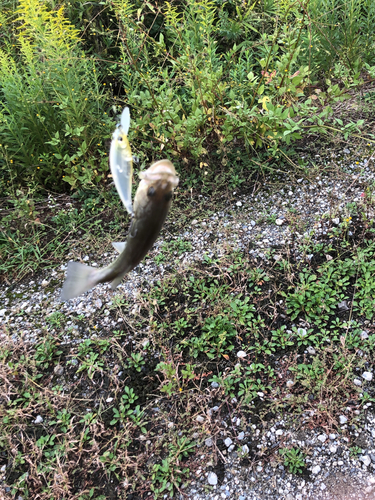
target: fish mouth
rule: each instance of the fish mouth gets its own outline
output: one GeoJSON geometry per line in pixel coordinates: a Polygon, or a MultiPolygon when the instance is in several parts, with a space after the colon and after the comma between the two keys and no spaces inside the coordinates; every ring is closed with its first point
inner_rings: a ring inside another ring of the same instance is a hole
{"type": "Polygon", "coordinates": [[[172,163],[168,160],[160,160],[152,165],[147,171],[140,172],[139,177],[147,183],[153,183],[158,182],[162,184],[162,189],[166,189],[169,184],[173,190],[177,186],[179,182],[179,177],[176,176],[176,172],[174,167],[172,163]]]}

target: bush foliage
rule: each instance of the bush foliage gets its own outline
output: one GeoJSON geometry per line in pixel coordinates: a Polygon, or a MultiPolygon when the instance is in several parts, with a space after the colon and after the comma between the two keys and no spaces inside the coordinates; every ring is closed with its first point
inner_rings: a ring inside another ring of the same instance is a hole
{"type": "Polygon", "coordinates": [[[1,8],[0,21],[5,34],[0,43],[0,165],[7,183],[31,183],[56,190],[98,184],[106,178],[108,143],[115,124],[115,117],[124,105],[129,105],[132,113],[131,140],[134,150],[144,163],[165,156],[185,165],[213,168],[216,164],[227,165],[229,152],[236,145],[249,159],[259,147],[268,149],[271,156],[278,156],[280,145],[290,142],[311,131],[323,131],[333,103],[346,99],[346,90],[361,83],[365,70],[373,75],[375,4],[370,0],[308,0],[300,3],[287,0],[267,0],[251,3],[235,0],[198,0],[156,3],[139,1],[107,0],[96,5],[73,1],[18,0],[5,2],[1,8]]]}

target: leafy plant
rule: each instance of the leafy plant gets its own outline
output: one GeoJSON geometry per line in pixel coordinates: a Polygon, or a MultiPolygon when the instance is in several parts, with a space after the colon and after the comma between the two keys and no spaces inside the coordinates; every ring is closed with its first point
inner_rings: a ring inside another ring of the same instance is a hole
{"type": "Polygon", "coordinates": [[[301,450],[301,449],[293,447],[294,448],[283,448],[279,450],[279,454],[280,453],[284,459],[284,466],[288,468],[291,473],[294,474],[298,473],[301,474],[305,465],[305,456],[301,450]]]}

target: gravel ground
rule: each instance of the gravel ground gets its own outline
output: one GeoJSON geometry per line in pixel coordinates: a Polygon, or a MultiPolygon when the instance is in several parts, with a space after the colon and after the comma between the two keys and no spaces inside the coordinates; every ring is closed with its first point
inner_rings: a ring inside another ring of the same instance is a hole
{"type": "MultiPolygon", "coordinates": [[[[359,428],[345,425],[347,416],[352,410],[348,407],[340,416],[341,434],[325,433],[309,428],[309,415],[305,413],[303,422],[287,422],[280,417],[264,424],[245,426],[247,431],[238,431],[242,415],[231,415],[231,420],[222,423],[222,436],[212,436],[205,445],[212,448],[212,455],[201,455],[201,467],[192,483],[184,493],[192,500],[217,500],[224,498],[244,500],[271,499],[322,499],[375,499],[375,416],[370,402],[359,428]],[[273,450],[291,444],[307,447],[310,451],[306,459],[306,471],[302,476],[289,474],[281,464],[266,460],[252,463],[253,448],[273,450]],[[363,450],[359,455],[353,457],[349,449],[349,437],[363,450]],[[226,447],[216,446],[221,439],[226,447]],[[213,456],[218,460],[215,466],[213,456]]],[[[170,269],[167,263],[156,264],[153,257],[159,253],[164,241],[179,237],[191,242],[193,250],[180,256],[181,266],[186,266],[202,258],[203,253],[220,255],[230,247],[247,249],[250,242],[256,243],[250,251],[258,258],[266,259],[266,249],[275,248],[273,259],[277,259],[277,246],[287,244],[293,236],[302,239],[310,235],[323,233],[347,216],[346,203],[360,201],[365,185],[375,178],[372,162],[356,158],[346,149],[333,160],[340,168],[340,176],[319,175],[319,169],[314,169],[315,175],[307,180],[301,177],[291,184],[280,174],[279,187],[265,187],[253,194],[240,196],[233,192],[233,202],[226,210],[204,218],[195,216],[185,230],[178,234],[173,230],[173,221],[168,223],[150,256],[131,273],[118,289],[126,298],[134,301],[134,313],[138,306],[137,295],[170,269]],[[291,218],[290,208],[295,210],[296,219],[291,218]]],[[[79,313],[88,318],[94,315],[98,326],[114,327],[126,319],[121,317],[115,320],[110,317],[109,310],[114,295],[108,284],[100,285],[80,297],[63,304],[58,301],[66,267],[65,262],[56,269],[22,281],[20,284],[0,288],[0,322],[16,335],[20,335],[32,342],[39,334],[47,316],[56,311],[62,311],[67,317],[79,313]]],[[[89,253],[82,259],[90,264],[101,266],[112,261],[116,254],[111,252],[99,258],[89,253]]],[[[75,325],[73,316],[68,324],[76,329],[78,338],[83,339],[86,332],[75,325]]],[[[203,418],[220,418],[213,407],[211,414],[203,418]]],[[[197,206],[205,204],[205,197],[197,199],[197,206]]],[[[65,343],[74,343],[78,340],[68,336],[65,343]]],[[[69,260],[75,255],[73,247],[69,260]]]]}

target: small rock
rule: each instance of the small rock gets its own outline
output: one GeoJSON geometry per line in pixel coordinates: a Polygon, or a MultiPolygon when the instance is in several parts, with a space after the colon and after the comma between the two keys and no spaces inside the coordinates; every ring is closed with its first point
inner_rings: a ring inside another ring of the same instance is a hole
{"type": "Polygon", "coordinates": [[[279,429],[278,429],[275,434],[277,435],[275,436],[279,436],[283,435],[283,430],[279,429]]]}
{"type": "Polygon", "coordinates": [[[326,441],[327,437],[325,434],[320,434],[322,435],[319,435],[317,439],[321,442],[324,443],[326,441]]]}
{"type": "Polygon", "coordinates": [[[350,310],[349,309],[349,308],[347,304],[347,301],[345,300],[341,302],[338,305],[339,310],[344,311],[350,310]]]}
{"type": "Polygon", "coordinates": [[[213,486],[217,485],[218,480],[217,475],[213,472],[209,472],[207,479],[208,480],[208,484],[213,485],[213,486]]]}
{"type": "Polygon", "coordinates": [[[242,452],[246,454],[249,453],[249,449],[248,444],[247,446],[246,444],[242,446],[242,452]]]}
{"type": "Polygon", "coordinates": [[[205,441],[205,445],[208,447],[214,446],[213,445],[213,441],[211,437],[209,439],[208,437],[205,441]]]}
{"type": "Polygon", "coordinates": [[[106,400],[107,403],[111,403],[114,399],[113,397],[108,397],[106,400]]]}
{"type": "Polygon", "coordinates": [[[347,148],[346,147],[343,151],[344,154],[349,154],[350,152],[351,151],[347,148]]]}
{"type": "Polygon", "coordinates": [[[237,353],[237,357],[241,359],[246,357],[247,356],[246,352],[242,351],[238,351],[237,353]]]}
{"type": "Polygon", "coordinates": [[[54,367],[54,371],[55,375],[60,376],[62,376],[64,372],[64,367],[62,365],[58,364],[54,367]]]}
{"type": "Polygon", "coordinates": [[[191,223],[191,225],[196,225],[198,222],[198,220],[194,219],[191,223]]]}
{"type": "Polygon", "coordinates": [[[335,440],[336,438],[336,434],[332,433],[330,434],[329,435],[329,439],[331,440],[335,440]]]}
{"type": "Polygon", "coordinates": [[[370,372],[364,372],[362,375],[363,378],[367,381],[371,381],[373,377],[373,374],[370,372]]]}
{"type": "Polygon", "coordinates": [[[0,317],[4,316],[5,315],[7,310],[5,309],[1,309],[0,312],[0,317]]]}
{"type": "Polygon", "coordinates": [[[373,463],[375,463],[375,454],[370,454],[370,457],[373,463]]]}
{"type": "Polygon", "coordinates": [[[219,384],[216,382],[212,382],[211,385],[211,387],[215,389],[219,387],[219,384]]]}
{"type": "Polygon", "coordinates": [[[332,445],[329,449],[331,453],[336,453],[337,449],[337,447],[332,445]]]}
{"type": "Polygon", "coordinates": [[[316,354],[316,351],[314,347],[310,346],[307,348],[307,352],[312,355],[316,354]]]}
{"type": "Polygon", "coordinates": [[[38,415],[35,420],[34,423],[38,424],[43,422],[43,420],[42,416],[38,415]]]}
{"type": "Polygon", "coordinates": [[[239,433],[237,437],[238,440],[243,440],[245,436],[244,432],[243,431],[239,433]]]}
{"type": "MultiPolygon", "coordinates": [[[[369,336],[367,332],[363,330],[360,335],[361,340],[365,340],[368,339],[369,336]]],[[[1,310],[0,312],[1,314],[1,310]]]]}
{"type": "Polygon", "coordinates": [[[336,225],[338,225],[340,221],[340,219],[339,218],[336,218],[332,219],[332,222],[336,225]]]}
{"type": "Polygon", "coordinates": [[[289,388],[293,386],[294,385],[294,381],[293,380],[289,380],[286,382],[286,386],[289,388]]]}
{"type": "Polygon", "coordinates": [[[333,260],[333,257],[328,254],[325,255],[327,261],[329,261],[333,260]]]}
{"type": "Polygon", "coordinates": [[[347,417],[343,416],[345,415],[341,415],[340,414],[339,419],[340,424],[344,424],[348,421],[347,417]]]}
{"type": "Polygon", "coordinates": [[[284,220],[282,219],[276,219],[275,224],[279,226],[281,226],[284,222],[284,220]]]}
{"type": "Polygon", "coordinates": [[[318,465],[314,466],[311,470],[312,474],[316,474],[315,475],[319,473],[321,471],[321,467],[318,465]]]}
{"type": "Polygon", "coordinates": [[[102,300],[99,298],[95,300],[94,304],[97,309],[100,309],[102,306],[102,300]]]}
{"type": "Polygon", "coordinates": [[[360,459],[362,462],[366,467],[370,465],[371,461],[371,458],[367,455],[363,456],[361,456],[360,459]]]}
{"type": "Polygon", "coordinates": [[[360,386],[362,385],[362,381],[359,379],[355,378],[353,381],[353,382],[356,386],[360,386]]]}
{"type": "Polygon", "coordinates": [[[242,206],[242,202],[241,201],[237,201],[239,202],[236,202],[236,206],[241,207],[242,206]]]}
{"type": "Polygon", "coordinates": [[[87,261],[89,261],[89,257],[87,254],[82,260],[86,262],[87,261]]]}
{"type": "Polygon", "coordinates": [[[6,465],[3,465],[0,470],[2,473],[5,472],[6,468],[6,465]]]}
{"type": "Polygon", "coordinates": [[[224,444],[228,447],[233,443],[231,439],[229,437],[224,440],[224,444]]]}
{"type": "Polygon", "coordinates": [[[48,281],[44,279],[41,283],[42,288],[43,287],[47,287],[49,285],[49,281],[48,281]]]}
{"type": "Polygon", "coordinates": [[[196,418],[196,421],[200,423],[203,423],[205,420],[206,419],[202,416],[198,415],[196,418]]]}
{"type": "Polygon", "coordinates": [[[323,483],[321,483],[320,488],[323,492],[326,488],[326,485],[323,483]]]}

